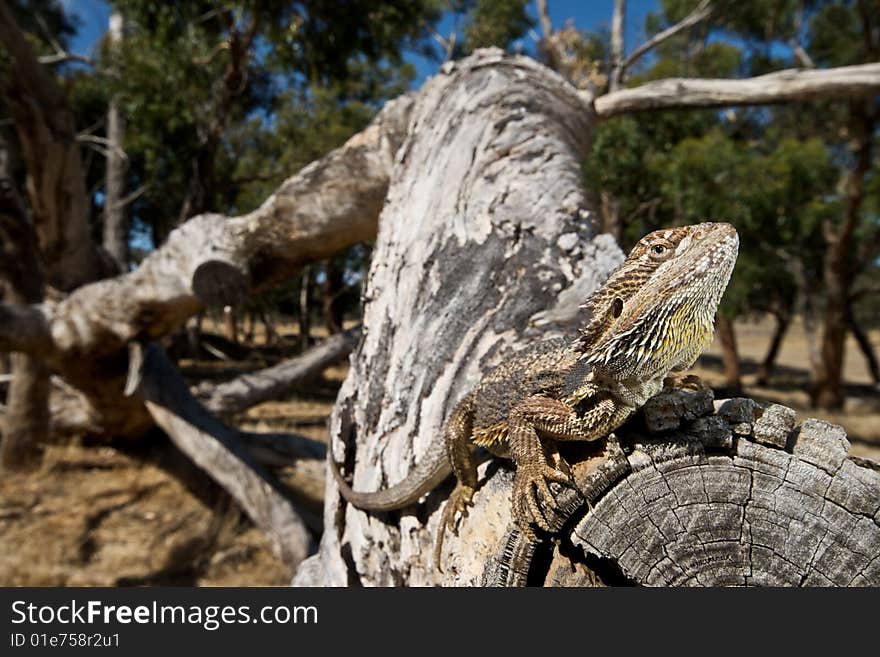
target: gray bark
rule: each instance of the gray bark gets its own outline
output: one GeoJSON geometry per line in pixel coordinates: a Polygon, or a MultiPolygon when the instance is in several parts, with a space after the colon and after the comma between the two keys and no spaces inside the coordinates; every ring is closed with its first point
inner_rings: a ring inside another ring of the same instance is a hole
{"type": "MultiPolygon", "coordinates": [[[[204,307],[237,303],[245,293],[285,278],[303,264],[324,258],[354,242],[378,236],[364,295],[364,335],[330,423],[334,457],[354,472],[354,488],[369,491],[400,480],[434,446],[450,409],[487,370],[530,341],[570,331],[580,318],[578,308],[623,256],[611,237],[596,235],[580,164],[589,147],[594,121],[593,98],[531,60],[487,49],[457,64],[449,63],[416,94],[389,103],[370,127],[287,182],[254,213],[235,218],[204,214],[184,224],[134,272],[81,288],[62,301],[33,306],[0,304],[0,350],[35,352],[89,400],[85,423],[116,436],[133,435],[158,421],[198,461],[209,436],[234,455],[221,431],[200,427],[188,410],[179,408],[184,391],[160,407],[154,399],[123,396],[128,344],[160,338],[204,307]]],[[[298,580],[302,583],[459,584],[481,582],[483,565],[496,549],[509,521],[510,472],[493,462],[480,469],[484,481],[474,510],[458,537],[447,539],[445,555],[453,560],[442,577],[434,570],[430,556],[440,507],[449,485],[428,496],[423,506],[377,518],[341,504],[332,478],[327,483],[324,513],[325,530],[318,558],[308,560],[298,580]]],[[[298,534],[270,511],[252,516],[280,544],[298,534]]],[[[219,460],[218,477],[235,492],[236,472],[259,471],[247,461],[245,471],[219,460]]]]}
{"type": "MultiPolygon", "coordinates": [[[[437,449],[444,421],[455,404],[486,371],[529,341],[559,335],[579,320],[577,307],[623,256],[611,241],[595,234],[578,168],[593,120],[584,96],[528,60],[503,58],[485,50],[473,58],[446,67],[422,89],[414,110],[409,137],[402,147],[383,213],[364,296],[364,337],[339,396],[331,423],[331,457],[352,473],[354,490],[373,491],[400,482],[424,456],[437,449]]],[[[471,585],[494,581],[484,570],[529,542],[512,540],[509,531],[512,470],[495,459],[482,465],[475,503],[456,536],[446,536],[443,574],[434,569],[432,554],[441,509],[453,482],[448,481],[411,508],[383,514],[363,512],[342,501],[333,478],[328,477],[324,517],[325,531],[318,554],[305,561],[293,582],[300,585],[471,585]]],[[[714,450],[734,449],[733,431],[752,425],[740,417],[725,431],[727,419],[690,415],[688,428],[708,450],[705,479],[715,476],[714,450]]],[[[554,569],[537,582],[573,583],[563,573],[579,571],[600,584],[609,575],[595,571],[595,559],[623,561],[605,552],[589,557],[573,539],[551,560],[554,569]]],[[[613,500],[627,490],[614,487],[634,450],[617,449],[623,460],[592,454],[583,462],[589,479],[613,500]]],[[[572,513],[586,513],[590,506],[580,498],[569,501],[572,513]]],[[[614,535],[619,542],[638,538],[624,527],[614,535]]],[[[719,522],[740,531],[743,525],[724,515],[719,522]]],[[[856,494],[854,480],[840,481],[841,490],[856,494]]],[[[828,459],[847,460],[837,453],[815,458],[827,467],[828,459]]],[[[873,530],[867,527],[864,541],[874,542],[873,530]]],[[[784,491],[772,500],[791,503],[784,491]]],[[[722,472],[718,485],[728,485],[722,472]]]]}
{"type": "Polygon", "coordinates": [[[74,428],[63,416],[57,425],[119,437],[140,435],[155,424],[141,401],[122,395],[127,364],[126,347],[131,340],[156,340],[184,324],[187,319],[205,307],[220,307],[240,302],[248,290],[260,289],[285,278],[305,263],[321,260],[352,244],[373,237],[393,166],[393,158],[405,132],[412,99],[407,95],[388,103],[369,127],[320,160],[312,163],[287,181],[254,212],[234,219],[219,215],[199,215],[173,231],[163,246],[149,255],[136,271],[80,288],[64,299],[35,306],[0,305],[0,350],[38,353],[48,366],[84,395],[62,401],[57,412],[82,421],[74,428]]]}

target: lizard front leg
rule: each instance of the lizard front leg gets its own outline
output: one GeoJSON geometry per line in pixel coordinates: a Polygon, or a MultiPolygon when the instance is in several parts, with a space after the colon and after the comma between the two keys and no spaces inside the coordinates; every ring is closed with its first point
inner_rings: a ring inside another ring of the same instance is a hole
{"type": "Polygon", "coordinates": [[[553,511],[556,504],[548,483],[555,482],[571,486],[570,476],[548,463],[546,455],[538,433],[560,440],[577,440],[590,441],[603,437],[619,426],[632,410],[622,406],[610,396],[601,394],[595,397],[586,409],[579,411],[563,401],[541,396],[529,397],[515,406],[509,417],[509,440],[511,451],[517,465],[514,482],[512,506],[514,518],[523,529],[533,523],[546,531],[550,531],[553,511]]]}

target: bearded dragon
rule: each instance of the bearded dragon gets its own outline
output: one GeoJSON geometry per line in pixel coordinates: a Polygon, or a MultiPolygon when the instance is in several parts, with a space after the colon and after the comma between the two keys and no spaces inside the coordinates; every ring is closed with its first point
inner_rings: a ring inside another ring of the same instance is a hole
{"type": "Polygon", "coordinates": [[[512,517],[525,530],[550,530],[555,501],[549,484],[571,485],[568,467],[556,449],[556,441],[593,441],[607,436],[661,389],[668,374],[689,368],[713,338],[715,314],[734,267],[740,242],[736,230],[728,223],[705,223],[656,231],[641,238],[624,262],[586,302],[589,319],[574,338],[537,341],[492,370],[458,402],[446,423],[443,435],[403,481],[379,492],[355,492],[343,478],[331,457],[331,466],[343,497],[357,508],[374,511],[389,511],[411,505],[454,472],[458,482],[442,513],[435,549],[435,565],[439,568],[444,531],[455,530],[459,518],[466,516],[478,483],[473,446],[484,447],[495,455],[514,459],[516,466],[512,496],[512,517]]]}

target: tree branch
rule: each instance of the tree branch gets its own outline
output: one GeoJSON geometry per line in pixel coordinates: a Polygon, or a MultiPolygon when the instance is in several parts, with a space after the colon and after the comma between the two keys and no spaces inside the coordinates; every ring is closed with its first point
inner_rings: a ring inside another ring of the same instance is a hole
{"type": "Polygon", "coordinates": [[[624,47],[624,25],[626,6],[625,0],[615,0],[614,10],[612,18],[612,26],[610,42],[611,71],[609,79],[609,88],[612,92],[617,90],[621,86],[625,69],[623,61],[624,47]]]}
{"type": "Polygon", "coordinates": [[[217,385],[211,385],[202,401],[211,412],[221,416],[233,415],[268,400],[277,399],[292,390],[294,386],[317,375],[328,366],[346,357],[352,350],[360,338],[360,329],[356,328],[331,337],[300,355],[259,371],[245,374],[230,381],[217,385]]]}
{"type": "Polygon", "coordinates": [[[621,77],[624,77],[627,70],[645,54],[665,41],[708,18],[713,13],[713,8],[711,4],[711,0],[703,0],[688,16],[678,23],[660,32],[634,50],[623,62],[621,68],[621,77]]]}
{"type": "Polygon", "coordinates": [[[50,65],[72,61],[80,62],[94,68],[95,64],[91,58],[62,50],[50,55],[39,56],[38,59],[39,63],[46,65],[50,65]]]}
{"type": "Polygon", "coordinates": [[[648,83],[635,88],[622,90],[604,95],[594,100],[594,109],[601,119],[625,113],[657,109],[765,104],[874,93],[880,90],[880,62],[860,65],[818,70],[788,69],[753,78],[737,80],[733,79],[672,78],[648,83]]]}

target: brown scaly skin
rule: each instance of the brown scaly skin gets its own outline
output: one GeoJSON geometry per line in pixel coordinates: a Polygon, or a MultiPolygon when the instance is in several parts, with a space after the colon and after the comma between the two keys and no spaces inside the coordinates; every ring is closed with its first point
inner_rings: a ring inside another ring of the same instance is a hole
{"type": "Polygon", "coordinates": [[[525,531],[534,526],[549,531],[555,506],[550,483],[571,484],[568,468],[555,449],[555,441],[591,441],[607,436],[662,388],[668,373],[689,368],[712,339],[714,316],[739,252],[736,229],[725,223],[705,223],[649,233],[635,246],[623,264],[586,303],[591,318],[574,341],[557,339],[535,343],[488,373],[456,406],[444,429],[444,449],[434,449],[402,483],[372,494],[353,491],[332,464],[342,495],[357,508],[382,511],[410,506],[445,478],[451,469],[459,481],[444,509],[438,533],[434,563],[439,567],[443,535],[447,529],[455,531],[457,519],[465,516],[477,486],[477,470],[472,445],[483,446],[496,455],[513,458],[517,465],[512,496],[512,516],[525,531]]]}

